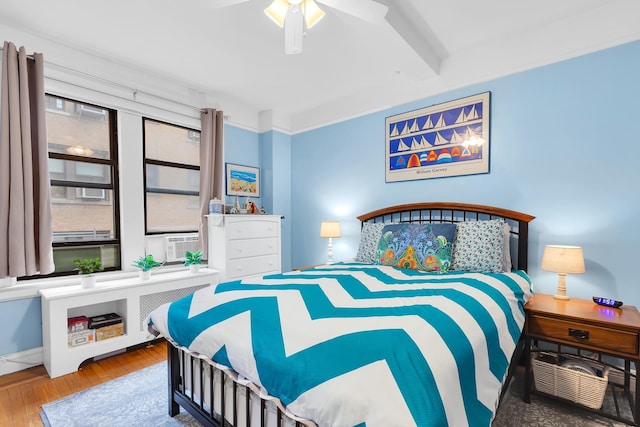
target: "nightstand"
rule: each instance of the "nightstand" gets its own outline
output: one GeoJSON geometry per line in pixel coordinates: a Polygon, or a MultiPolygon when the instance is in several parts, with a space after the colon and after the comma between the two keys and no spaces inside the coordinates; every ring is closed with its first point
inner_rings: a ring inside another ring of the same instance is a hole
{"type": "Polygon", "coordinates": [[[583,350],[613,356],[624,360],[625,371],[624,376],[624,390],[634,414],[634,420],[621,418],[619,412],[614,415],[595,410],[599,414],[633,425],[638,425],[640,406],[640,381],[635,380],[635,399],[630,390],[631,377],[630,370],[633,361],[636,369],[640,369],[640,314],[634,306],[624,305],[620,308],[611,308],[598,305],[592,301],[579,299],[562,300],[556,299],[551,295],[535,294],[524,307],[526,316],[524,332],[525,338],[525,355],[526,367],[524,401],[530,403],[532,374],[531,369],[531,345],[533,340],[556,344],[556,348],[568,347],[576,349],[578,354],[583,350]]]}

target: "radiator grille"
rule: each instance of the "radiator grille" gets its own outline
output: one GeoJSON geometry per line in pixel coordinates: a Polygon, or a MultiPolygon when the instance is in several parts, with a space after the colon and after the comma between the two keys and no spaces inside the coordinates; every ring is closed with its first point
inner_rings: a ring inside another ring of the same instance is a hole
{"type": "Polygon", "coordinates": [[[144,321],[149,314],[158,307],[163,304],[175,301],[194,292],[199,289],[209,286],[209,284],[204,284],[191,287],[172,290],[163,292],[140,296],[140,331],[146,331],[147,329],[144,321]]]}

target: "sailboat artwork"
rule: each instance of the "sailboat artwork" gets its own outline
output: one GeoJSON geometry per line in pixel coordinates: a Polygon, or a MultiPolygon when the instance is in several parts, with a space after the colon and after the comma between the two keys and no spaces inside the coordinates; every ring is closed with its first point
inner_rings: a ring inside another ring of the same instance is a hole
{"type": "Polygon", "coordinates": [[[386,163],[386,182],[391,182],[466,175],[485,173],[489,173],[489,153],[490,149],[489,130],[490,91],[467,97],[392,116],[386,118],[386,163]]]}

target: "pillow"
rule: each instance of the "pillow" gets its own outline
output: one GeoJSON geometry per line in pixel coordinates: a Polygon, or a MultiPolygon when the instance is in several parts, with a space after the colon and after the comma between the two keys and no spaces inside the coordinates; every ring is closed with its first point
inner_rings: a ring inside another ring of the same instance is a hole
{"type": "Polygon", "coordinates": [[[486,221],[471,221],[458,223],[456,234],[453,246],[452,261],[452,269],[460,271],[473,272],[499,273],[503,271],[503,248],[505,243],[504,230],[504,222],[501,220],[490,220],[486,221]]]}
{"type": "Polygon", "coordinates": [[[357,254],[355,260],[356,262],[360,262],[372,264],[375,262],[378,247],[378,243],[382,234],[382,230],[386,224],[382,223],[373,223],[365,222],[362,224],[361,237],[357,254]]]}
{"type": "Polygon", "coordinates": [[[504,221],[503,230],[503,245],[502,268],[502,272],[510,272],[512,269],[511,257],[510,248],[510,228],[508,223],[504,221]]]}
{"type": "Polygon", "coordinates": [[[400,268],[446,273],[450,268],[453,239],[455,235],[456,224],[389,224],[384,227],[378,246],[376,264],[388,265],[400,268]]]}

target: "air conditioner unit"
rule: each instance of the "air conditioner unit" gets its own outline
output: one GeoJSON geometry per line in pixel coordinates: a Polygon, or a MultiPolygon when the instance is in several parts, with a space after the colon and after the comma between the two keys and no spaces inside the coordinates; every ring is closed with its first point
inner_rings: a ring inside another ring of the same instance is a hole
{"type": "Polygon", "coordinates": [[[86,199],[97,199],[104,200],[106,197],[106,193],[104,189],[86,188],[81,188],[80,197],[86,199]]]}
{"type": "Polygon", "coordinates": [[[192,252],[196,251],[200,248],[198,236],[173,236],[169,237],[165,237],[164,243],[165,249],[165,258],[166,262],[183,261],[185,260],[185,253],[188,251],[192,252]]]}

